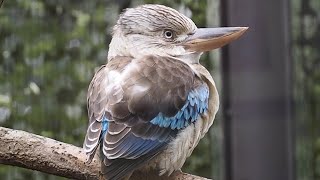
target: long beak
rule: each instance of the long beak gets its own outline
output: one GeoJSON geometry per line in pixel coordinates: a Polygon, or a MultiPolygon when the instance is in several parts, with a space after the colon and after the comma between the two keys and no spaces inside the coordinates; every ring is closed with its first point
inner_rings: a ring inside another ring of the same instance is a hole
{"type": "Polygon", "coordinates": [[[219,48],[239,38],[248,28],[249,27],[222,27],[220,28],[201,28],[197,29],[195,33],[186,39],[183,44],[186,50],[194,52],[202,52],[209,51],[214,49],[219,48]]]}

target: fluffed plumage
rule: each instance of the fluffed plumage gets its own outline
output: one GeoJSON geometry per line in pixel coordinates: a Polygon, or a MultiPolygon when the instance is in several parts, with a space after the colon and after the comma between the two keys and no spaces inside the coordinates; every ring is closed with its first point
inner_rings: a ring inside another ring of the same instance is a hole
{"type": "Polygon", "coordinates": [[[169,175],[174,171],[180,169],[185,161],[212,124],[219,105],[218,94],[213,79],[205,68],[199,64],[199,58],[202,52],[190,49],[184,43],[190,43],[190,37],[196,33],[197,29],[193,22],[188,18],[172,9],[161,5],[144,5],[126,11],[121,15],[114,29],[113,38],[109,48],[108,63],[100,68],[96,73],[89,87],[87,98],[88,106],[89,124],[83,148],[91,160],[100,145],[103,172],[105,179],[120,179],[130,175],[134,170],[139,169],[147,170],[151,168],[159,171],[159,175],[165,174],[169,175]]]}

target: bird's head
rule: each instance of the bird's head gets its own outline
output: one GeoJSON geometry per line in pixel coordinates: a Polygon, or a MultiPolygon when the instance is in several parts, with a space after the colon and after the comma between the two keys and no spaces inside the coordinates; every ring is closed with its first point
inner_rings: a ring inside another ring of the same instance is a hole
{"type": "Polygon", "coordinates": [[[207,28],[198,28],[191,19],[171,8],[161,5],[153,5],[149,4],[127,9],[120,17],[114,28],[112,40],[109,47],[108,60],[110,60],[116,56],[131,56],[136,58],[148,55],[168,56],[178,58],[191,63],[197,63],[202,52],[209,51],[220,47],[240,37],[247,29],[246,27],[207,28]]]}

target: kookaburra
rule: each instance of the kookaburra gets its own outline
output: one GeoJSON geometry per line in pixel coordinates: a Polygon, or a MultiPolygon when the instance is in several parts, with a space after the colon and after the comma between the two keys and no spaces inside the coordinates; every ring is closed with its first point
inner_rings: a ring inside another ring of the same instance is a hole
{"type": "Polygon", "coordinates": [[[87,96],[89,123],[84,143],[84,148],[90,162],[99,146],[101,154],[101,171],[106,179],[115,180],[129,177],[136,170],[153,170],[158,171],[160,176],[169,175],[176,170],[180,170],[186,160],[213,123],[215,115],[219,106],[219,97],[213,79],[207,70],[198,62],[202,53],[222,46],[238,38],[246,31],[248,27],[202,28],[198,28],[192,20],[172,8],[161,5],[144,5],[134,8],[130,8],[120,15],[119,19],[114,27],[108,54],[108,62],[97,71],[90,84],[87,96]]]}

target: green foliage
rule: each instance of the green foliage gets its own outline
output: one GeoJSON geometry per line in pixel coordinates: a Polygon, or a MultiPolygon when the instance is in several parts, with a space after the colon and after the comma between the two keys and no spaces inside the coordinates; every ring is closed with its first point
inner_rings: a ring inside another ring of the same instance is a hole
{"type": "MultiPolygon", "coordinates": [[[[0,126],[24,130],[72,144],[81,146],[87,126],[86,95],[87,88],[96,68],[106,62],[107,51],[111,29],[120,11],[120,7],[125,8],[125,4],[107,1],[90,1],[80,0],[76,1],[48,0],[6,0],[0,10],[0,116],[0,126]]],[[[205,139],[195,151],[193,156],[186,162],[185,170],[192,173],[209,177],[211,173],[211,155],[209,139],[205,139]]],[[[193,19],[198,26],[205,26],[206,1],[200,1],[181,0],[177,1],[163,0],[145,0],[145,3],[156,3],[168,5],[177,9],[182,8],[191,10],[193,19]]],[[[0,166],[0,177],[4,179],[63,179],[58,177],[19,168],[0,166]]]]}
{"type": "MultiPolygon", "coordinates": [[[[106,15],[106,3],[91,1],[67,1],[33,0],[28,1],[19,0],[15,1],[5,1],[0,11],[0,65],[0,125],[16,129],[21,129],[69,143],[81,146],[87,125],[86,100],[86,90],[94,72],[94,69],[106,61],[106,35],[105,30],[107,26],[106,15]]],[[[39,173],[16,169],[7,171],[8,167],[0,166],[0,177],[6,177],[10,179],[35,179],[40,177],[39,173]]],[[[49,175],[40,175],[46,179],[49,175]]]]}
{"type": "Polygon", "coordinates": [[[305,1],[301,0],[293,0],[293,36],[294,42],[293,47],[293,51],[295,66],[294,96],[296,104],[296,115],[297,139],[296,143],[297,171],[297,179],[305,180],[310,179],[320,179],[320,117],[320,73],[319,69],[320,65],[320,23],[319,19],[320,15],[320,1],[316,0],[305,1]]]}

